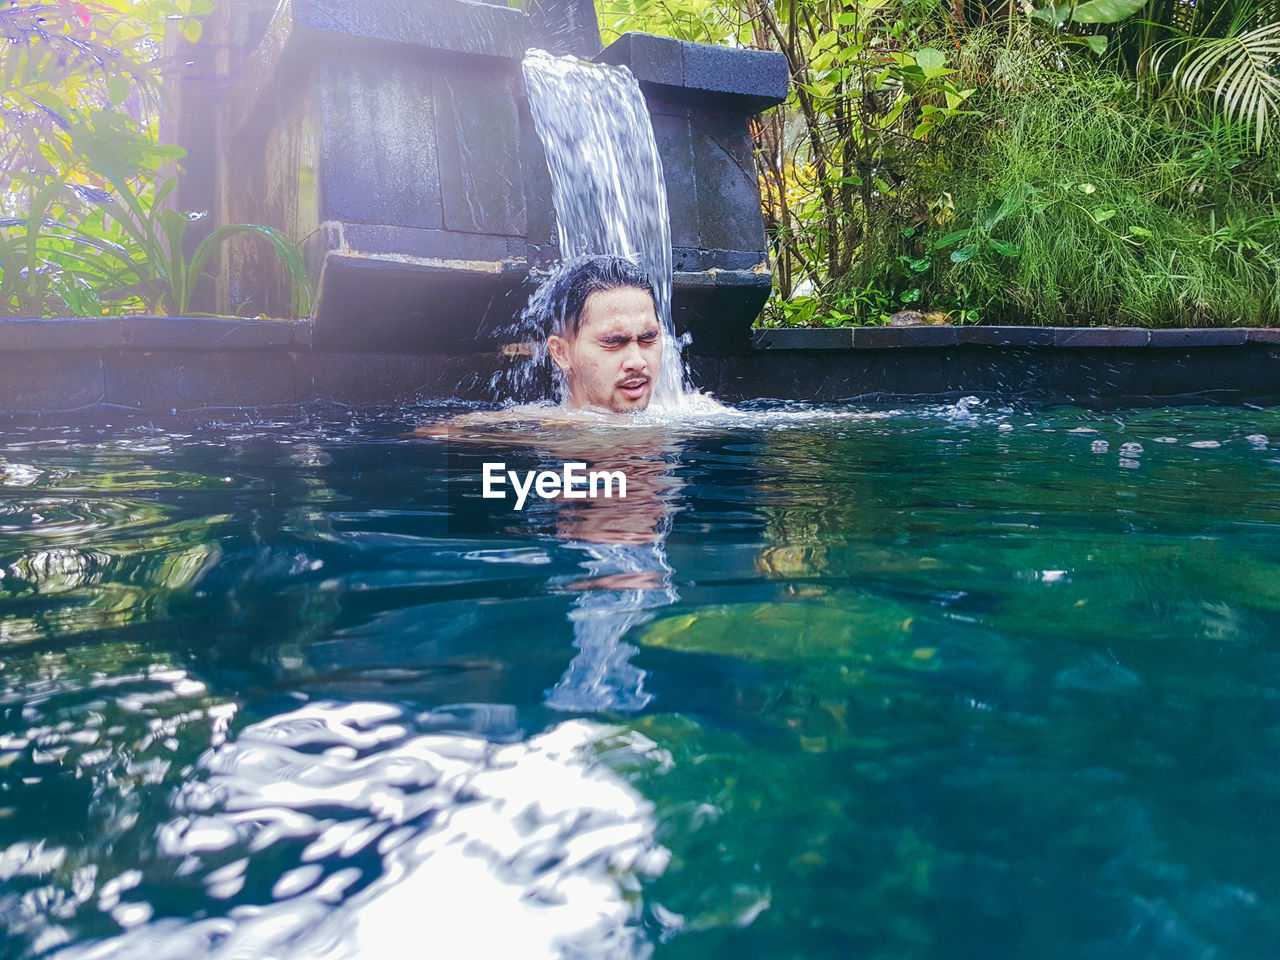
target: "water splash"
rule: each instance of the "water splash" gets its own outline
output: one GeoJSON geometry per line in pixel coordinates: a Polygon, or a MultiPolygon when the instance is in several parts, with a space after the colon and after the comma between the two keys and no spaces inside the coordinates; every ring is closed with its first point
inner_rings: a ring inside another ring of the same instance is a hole
{"type": "MultiPolygon", "coordinates": [[[[671,314],[672,282],[671,232],[663,171],[647,109],[636,78],[624,67],[595,64],[570,56],[558,57],[531,49],[522,63],[535,128],[544,145],[552,180],[552,192],[562,257],[566,260],[589,254],[612,254],[628,257],[641,265],[655,283],[655,305],[664,333],[662,368],[655,383],[651,405],[661,408],[683,406],[685,377],[681,343],[675,335],[671,314]]],[[[536,315],[535,301],[525,316],[536,315]]]]}

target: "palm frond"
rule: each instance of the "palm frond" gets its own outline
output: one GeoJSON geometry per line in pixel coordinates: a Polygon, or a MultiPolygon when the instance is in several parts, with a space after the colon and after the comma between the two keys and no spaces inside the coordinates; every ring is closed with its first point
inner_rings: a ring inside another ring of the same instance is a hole
{"type": "Polygon", "coordinates": [[[1248,30],[1234,31],[1223,37],[1181,37],[1169,42],[1158,53],[1153,62],[1156,70],[1165,56],[1179,51],[1181,55],[1171,75],[1172,84],[1196,96],[1209,91],[1228,119],[1240,123],[1253,131],[1256,150],[1261,151],[1265,139],[1272,133],[1280,107],[1280,22],[1273,22],[1248,30]]]}

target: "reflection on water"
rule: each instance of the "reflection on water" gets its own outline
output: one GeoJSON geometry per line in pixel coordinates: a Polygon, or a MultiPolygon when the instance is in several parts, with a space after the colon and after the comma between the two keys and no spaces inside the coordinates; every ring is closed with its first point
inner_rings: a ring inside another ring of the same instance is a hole
{"type": "Polygon", "coordinates": [[[216,957],[377,958],[402,955],[410,943],[442,957],[495,956],[628,958],[647,954],[633,897],[639,875],[661,872],[667,853],[653,842],[653,806],[595,759],[596,749],[631,753],[639,763],[654,747],[636,734],[624,735],[585,721],[568,721],[527,740],[496,744],[481,736],[421,731],[469,719],[484,732],[513,736],[513,711],[479,707],[414,718],[385,703],[312,704],[245,727],[230,741],[205,753],[197,764],[200,777],[180,787],[170,801],[174,816],[158,826],[150,879],[133,869],[100,890],[97,904],[127,930],[124,934],[58,954],[68,958],[152,957],[158,960],[216,957]],[[187,888],[203,919],[156,918],[149,885],[162,880],[187,888]]]}
{"type": "Polygon", "coordinates": [[[672,424],[641,416],[601,437],[574,430],[452,444],[398,440],[415,416],[160,431],[16,430],[0,439],[0,957],[407,956],[821,958],[1269,956],[1280,937],[1280,783],[1276,777],[1280,608],[1280,418],[1272,411],[1175,410],[1105,414],[964,404],[885,411],[763,408],[672,424]],[[526,470],[574,459],[628,472],[628,501],[542,501],[521,512],[479,496],[480,464],[494,458],[526,470]]]}
{"type": "Polygon", "coordinates": [[[568,615],[577,651],[564,674],[548,692],[545,703],[556,710],[588,713],[607,711],[637,712],[653,699],[644,688],[644,672],[630,661],[639,649],[622,639],[633,629],[651,620],[655,611],[680,599],[671,582],[673,571],[665,554],[665,542],[679,507],[679,482],[674,475],[681,447],[658,434],[645,431],[621,438],[581,437],[552,451],[559,457],[586,457],[590,469],[622,473],[627,479],[627,498],[555,502],[557,536],[587,556],[580,564],[584,572],[559,580],[561,588],[578,594],[568,615]]]}

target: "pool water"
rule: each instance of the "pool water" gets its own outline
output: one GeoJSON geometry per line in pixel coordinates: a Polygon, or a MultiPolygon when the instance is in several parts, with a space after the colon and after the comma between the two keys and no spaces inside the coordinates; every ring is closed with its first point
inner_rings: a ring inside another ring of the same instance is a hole
{"type": "Polygon", "coordinates": [[[0,952],[4,957],[576,957],[743,958],[1268,957],[1280,941],[1280,410],[1192,408],[1105,413],[965,403],[901,408],[766,406],[691,422],[596,430],[552,425],[532,437],[402,439],[432,409],[200,427],[8,428],[0,441],[0,952]],[[581,459],[628,473],[626,501],[502,500],[481,498],[482,463],[500,460],[523,471],[581,459]]]}

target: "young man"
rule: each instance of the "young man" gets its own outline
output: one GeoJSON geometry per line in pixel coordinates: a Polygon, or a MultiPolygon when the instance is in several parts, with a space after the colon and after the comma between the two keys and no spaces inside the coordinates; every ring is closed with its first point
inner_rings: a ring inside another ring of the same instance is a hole
{"type": "MultiPolygon", "coordinates": [[[[529,439],[528,428],[574,423],[599,424],[618,420],[617,415],[641,412],[650,405],[663,360],[664,345],[651,279],[636,263],[623,257],[599,255],[578,258],[562,265],[535,291],[525,315],[545,332],[547,352],[561,378],[562,406],[539,403],[458,415],[449,420],[419,427],[410,435],[463,438],[463,430],[483,427],[491,440],[501,435],[489,430],[510,427],[519,431],[512,437],[529,439]]],[[[680,410],[687,413],[709,413],[726,409],[711,397],[695,390],[675,398],[680,410]]]]}
{"type": "Polygon", "coordinates": [[[663,337],[656,311],[653,285],[647,274],[631,261],[617,256],[591,256],[569,262],[549,281],[550,333],[547,340],[547,351],[563,378],[564,404],[571,409],[628,413],[644,410],[650,403],[663,358],[663,337]]]}

